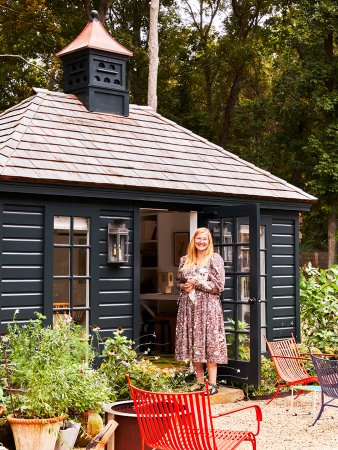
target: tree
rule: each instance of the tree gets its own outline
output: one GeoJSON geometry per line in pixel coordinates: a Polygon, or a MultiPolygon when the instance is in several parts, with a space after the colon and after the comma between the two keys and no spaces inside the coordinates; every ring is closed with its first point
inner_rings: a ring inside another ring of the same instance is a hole
{"type": "MultiPolygon", "coordinates": [[[[293,93],[293,99],[289,102],[290,106],[298,101],[299,107],[299,114],[297,119],[299,142],[299,152],[292,161],[294,184],[304,188],[318,196],[318,203],[317,207],[327,218],[329,264],[336,263],[336,238],[338,203],[338,178],[337,174],[338,140],[337,114],[338,108],[338,82],[337,68],[338,20],[336,2],[332,0],[315,1],[305,0],[283,2],[283,15],[278,27],[281,42],[288,51],[287,65],[283,71],[282,78],[288,77],[287,89],[293,93]],[[288,76],[293,72],[292,77],[288,76]]],[[[293,110],[291,117],[296,118],[293,110]]]]}
{"type": "Polygon", "coordinates": [[[148,87],[148,105],[152,107],[156,112],[157,108],[157,85],[158,63],[158,26],[159,4],[159,0],[151,0],[150,9],[149,43],[148,45],[149,51],[149,64],[148,87]]]}

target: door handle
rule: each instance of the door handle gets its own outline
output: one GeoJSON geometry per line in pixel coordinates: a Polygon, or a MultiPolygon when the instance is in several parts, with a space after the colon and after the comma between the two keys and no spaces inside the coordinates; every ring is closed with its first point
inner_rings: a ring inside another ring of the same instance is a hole
{"type": "Polygon", "coordinates": [[[261,303],[261,301],[259,298],[258,301],[255,297],[251,297],[250,299],[249,297],[248,303],[251,304],[261,303]]]}

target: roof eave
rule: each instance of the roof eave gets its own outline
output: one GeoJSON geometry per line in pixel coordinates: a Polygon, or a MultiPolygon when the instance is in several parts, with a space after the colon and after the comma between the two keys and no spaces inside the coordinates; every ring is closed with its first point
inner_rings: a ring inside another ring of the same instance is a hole
{"type": "Polygon", "coordinates": [[[40,179],[35,180],[31,178],[6,176],[4,175],[0,175],[0,180],[33,184],[41,184],[53,186],[62,186],[70,188],[75,185],[78,187],[89,187],[97,189],[120,190],[130,191],[133,192],[141,190],[147,192],[157,192],[162,194],[191,195],[195,196],[232,198],[245,199],[249,200],[274,202],[277,204],[286,202],[291,203],[307,204],[312,205],[317,201],[317,198],[285,198],[281,197],[252,195],[224,193],[225,192],[217,192],[193,191],[185,189],[165,189],[158,187],[135,186],[99,183],[83,182],[75,181],[70,183],[70,182],[58,179],[40,179]]]}

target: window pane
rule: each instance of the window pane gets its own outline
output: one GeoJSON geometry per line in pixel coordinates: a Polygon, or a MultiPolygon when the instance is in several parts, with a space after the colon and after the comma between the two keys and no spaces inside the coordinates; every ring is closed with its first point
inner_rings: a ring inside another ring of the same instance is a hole
{"type": "Polygon", "coordinates": [[[260,299],[262,300],[266,300],[266,281],[265,277],[260,277],[260,299]]]}
{"type": "Polygon", "coordinates": [[[225,319],[225,329],[228,330],[233,330],[234,318],[234,306],[235,305],[224,302],[222,306],[225,319]]]}
{"type": "Polygon", "coordinates": [[[261,225],[260,228],[260,247],[261,249],[265,249],[266,248],[266,244],[265,233],[266,227],[265,225],[261,225]]]}
{"type": "Polygon", "coordinates": [[[266,304],[265,302],[261,302],[261,325],[262,327],[266,327],[267,323],[266,322],[266,304]]]}
{"type": "Polygon", "coordinates": [[[237,356],[238,360],[249,361],[250,359],[250,335],[248,334],[240,333],[237,335],[238,343],[238,354],[237,356]]]}
{"type": "Polygon", "coordinates": [[[225,279],[225,284],[223,294],[223,299],[226,300],[233,300],[234,298],[234,276],[226,276],[225,279]]]}
{"type": "Polygon", "coordinates": [[[89,274],[89,267],[88,260],[89,252],[87,248],[84,248],[74,247],[73,252],[73,275],[76,276],[88,276],[89,274]]]}
{"type": "Polygon", "coordinates": [[[90,257],[89,240],[89,231],[90,219],[85,217],[54,216],[54,246],[53,261],[54,265],[53,274],[53,305],[55,310],[54,319],[61,317],[64,311],[72,315],[73,319],[80,324],[88,331],[88,323],[89,313],[81,310],[73,310],[73,308],[89,308],[89,261],[90,257]]]}
{"type": "Polygon", "coordinates": [[[226,332],[226,338],[227,346],[228,358],[231,359],[236,359],[234,358],[235,354],[235,334],[226,332]]]}
{"type": "Polygon", "coordinates": [[[233,243],[233,221],[234,220],[225,218],[226,219],[222,219],[222,236],[223,244],[229,244],[233,243]]]}
{"type": "Polygon", "coordinates": [[[239,265],[239,271],[244,272],[249,272],[250,270],[250,260],[249,247],[240,246],[239,265]]]}
{"type": "MultiPolygon", "coordinates": [[[[241,223],[243,224],[239,224],[238,235],[238,242],[241,243],[248,243],[249,241],[249,224],[247,223],[245,224],[241,223]]],[[[247,220],[245,217],[245,221],[248,222],[250,222],[249,221],[248,217],[247,220]]]]}
{"type": "Polygon", "coordinates": [[[64,308],[67,303],[69,307],[70,295],[70,281],[67,279],[54,279],[53,282],[53,304],[54,308],[59,306],[55,306],[56,304],[61,305],[60,307],[64,308]]]}
{"type": "Polygon", "coordinates": [[[88,311],[82,310],[78,311],[73,311],[71,315],[73,319],[76,324],[81,325],[86,329],[87,329],[88,317],[88,311]]]}
{"type": "Polygon", "coordinates": [[[73,306],[76,307],[85,307],[87,306],[88,292],[89,280],[85,279],[74,279],[73,282],[73,306]]]}
{"type": "Polygon", "coordinates": [[[74,241],[74,245],[89,245],[89,220],[88,218],[78,217],[74,217],[73,230],[74,241]]]}
{"type": "Polygon", "coordinates": [[[69,276],[70,274],[70,249],[68,248],[63,248],[55,247],[54,250],[54,276],[69,276]]]}
{"type": "Polygon", "coordinates": [[[208,226],[209,229],[211,233],[213,240],[213,244],[216,245],[220,244],[220,222],[218,221],[209,221],[208,226]]]}
{"type": "Polygon", "coordinates": [[[250,295],[250,280],[248,276],[240,276],[239,278],[238,276],[239,284],[239,291],[240,295],[239,300],[245,300],[249,299],[250,295]]]}
{"type": "Polygon", "coordinates": [[[69,245],[70,241],[70,217],[62,216],[55,216],[54,219],[54,244],[65,245],[69,245]]]}
{"type": "Polygon", "coordinates": [[[237,325],[238,329],[250,329],[250,305],[248,304],[240,304],[242,305],[238,305],[238,319],[239,321],[237,325]]]}
{"type": "Polygon", "coordinates": [[[264,250],[262,251],[260,251],[260,264],[261,274],[264,275],[266,274],[266,258],[265,260],[266,255],[264,250]]]}

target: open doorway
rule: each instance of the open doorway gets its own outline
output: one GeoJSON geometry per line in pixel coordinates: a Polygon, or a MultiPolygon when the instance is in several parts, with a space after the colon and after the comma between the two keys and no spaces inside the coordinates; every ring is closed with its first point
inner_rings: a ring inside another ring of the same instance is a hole
{"type": "Polygon", "coordinates": [[[175,349],[175,336],[177,309],[178,290],[176,286],[176,276],[180,257],[186,254],[187,245],[190,239],[190,230],[197,227],[197,214],[193,212],[182,212],[165,210],[141,209],[141,216],[140,274],[140,315],[141,319],[140,332],[141,339],[145,342],[151,341],[151,351],[159,353],[173,354],[175,349]],[[156,337],[148,336],[155,333],[156,337]]]}

